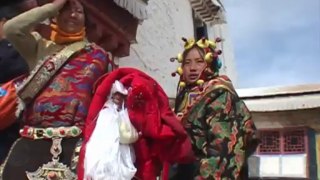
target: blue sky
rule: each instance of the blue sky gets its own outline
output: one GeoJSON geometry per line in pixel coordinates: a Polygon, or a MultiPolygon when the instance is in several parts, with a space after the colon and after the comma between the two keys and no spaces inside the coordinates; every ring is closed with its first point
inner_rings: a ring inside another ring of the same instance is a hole
{"type": "Polygon", "coordinates": [[[224,0],[228,21],[230,34],[232,38],[235,55],[238,78],[238,88],[246,88],[270,86],[276,86],[312,83],[320,83],[320,0],[224,0]]]}

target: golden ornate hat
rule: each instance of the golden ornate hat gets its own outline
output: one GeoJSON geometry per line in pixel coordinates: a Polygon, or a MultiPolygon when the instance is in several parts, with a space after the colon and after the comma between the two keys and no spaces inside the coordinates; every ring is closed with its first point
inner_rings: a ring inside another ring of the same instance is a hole
{"type": "Polygon", "coordinates": [[[213,78],[214,77],[219,75],[219,69],[221,68],[222,64],[220,58],[219,60],[219,55],[221,55],[222,51],[217,49],[217,43],[219,43],[223,40],[220,38],[216,38],[214,42],[205,38],[201,38],[200,40],[196,41],[192,38],[190,39],[183,38],[181,39],[185,42],[184,46],[184,50],[181,54],[180,52],[176,57],[171,58],[170,61],[172,62],[176,61],[181,64],[177,69],[176,71],[172,73],[172,76],[180,75],[180,78],[179,87],[183,87],[187,86],[183,78],[183,69],[182,69],[184,57],[184,53],[188,50],[194,47],[202,48],[205,53],[204,57],[202,58],[206,61],[207,65],[207,66],[202,73],[200,77],[197,81],[196,84],[201,86],[204,82],[209,80],[213,78]]]}

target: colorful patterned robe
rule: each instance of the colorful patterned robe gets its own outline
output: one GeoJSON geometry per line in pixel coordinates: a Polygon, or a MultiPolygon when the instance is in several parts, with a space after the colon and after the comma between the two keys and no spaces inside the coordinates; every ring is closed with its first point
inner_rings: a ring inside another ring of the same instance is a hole
{"type": "Polygon", "coordinates": [[[61,69],[54,76],[31,104],[28,105],[25,114],[25,125],[37,127],[56,127],[77,125],[75,126],[83,127],[84,123],[92,96],[92,90],[94,82],[103,74],[107,71],[107,65],[111,65],[111,61],[109,55],[101,48],[93,44],[87,46],[78,53],[75,53],[61,69]]]}
{"type": "Polygon", "coordinates": [[[227,77],[218,77],[206,83],[202,92],[197,86],[179,93],[176,102],[176,107],[178,112],[182,113],[182,121],[191,139],[194,151],[198,159],[197,163],[190,165],[179,165],[177,174],[174,179],[198,179],[217,180],[242,179],[246,175],[241,174],[245,167],[246,163],[247,157],[254,152],[258,144],[258,142],[255,136],[256,130],[255,126],[251,118],[250,112],[242,100],[237,95],[230,81],[227,77]]]}

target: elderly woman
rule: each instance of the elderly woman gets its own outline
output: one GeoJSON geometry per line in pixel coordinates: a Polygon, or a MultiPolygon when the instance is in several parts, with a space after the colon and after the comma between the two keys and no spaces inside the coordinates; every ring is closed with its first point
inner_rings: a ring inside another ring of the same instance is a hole
{"type": "Polygon", "coordinates": [[[29,76],[18,88],[18,93],[20,100],[19,110],[23,110],[23,117],[22,128],[20,132],[21,137],[13,146],[4,164],[3,179],[25,179],[27,176],[29,179],[48,178],[63,178],[72,179],[76,177],[70,170],[71,159],[76,143],[81,136],[84,123],[92,96],[92,88],[94,83],[98,77],[105,73],[107,65],[111,62],[106,52],[98,46],[87,41],[85,35],[85,15],[83,7],[79,1],[75,0],[54,0],[53,2],[30,10],[6,22],[4,26],[4,33],[6,37],[27,62],[32,71],[29,76]],[[42,38],[39,34],[32,31],[37,25],[47,19],[50,19],[52,23],[50,40],[42,38]]]}
{"type": "Polygon", "coordinates": [[[221,63],[217,56],[222,52],[216,49],[216,42],[220,41],[218,38],[215,43],[203,38],[197,42],[193,40],[182,39],[185,41],[184,52],[174,59],[178,60],[183,65],[173,75],[177,73],[180,75],[180,79],[176,101],[175,110],[178,116],[181,120],[190,137],[197,160],[191,164],[180,164],[171,169],[175,170],[171,179],[181,179],[185,180],[198,179],[218,180],[223,179],[243,179],[244,174],[243,170],[246,165],[247,157],[254,152],[258,144],[255,136],[256,130],[249,111],[242,100],[238,96],[232,85],[231,81],[225,76],[219,76],[219,70],[221,63]]]}

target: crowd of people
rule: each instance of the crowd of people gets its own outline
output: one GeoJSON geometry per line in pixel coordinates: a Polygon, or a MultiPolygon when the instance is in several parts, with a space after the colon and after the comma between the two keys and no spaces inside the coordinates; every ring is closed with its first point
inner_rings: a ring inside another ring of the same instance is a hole
{"type": "Polygon", "coordinates": [[[230,80],[225,76],[219,74],[221,63],[219,56],[222,52],[216,48],[221,39],[211,41],[205,38],[197,40],[182,38],[185,44],[182,52],[170,60],[177,60],[181,65],[173,75],[180,75],[174,111],[170,107],[166,93],[156,81],[144,72],[133,68],[107,69],[112,62],[111,55],[97,45],[88,41],[86,37],[86,14],[80,0],[55,0],[51,2],[24,12],[2,17],[0,24],[0,106],[4,106],[9,96],[15,99],[15,104],[9,108],[0,107],[0,137],[1,141],[0,152],[0,177],[5,180],[18,179],[37,179],[122,180],[131,179],[154,180],[158,178],[165,180],[218,180],[228,179],[243,180],[248,179],[247,161],[249,156],[254,153],[259,143],[255,126],[249,111],[244,103],[238,96],[230,80]],[[34,30],[37,25],[49,19],[51,31],[50,38],[45,38],[34,30]],[[15,87],[10,92],[8,87],[15,87]]]}

